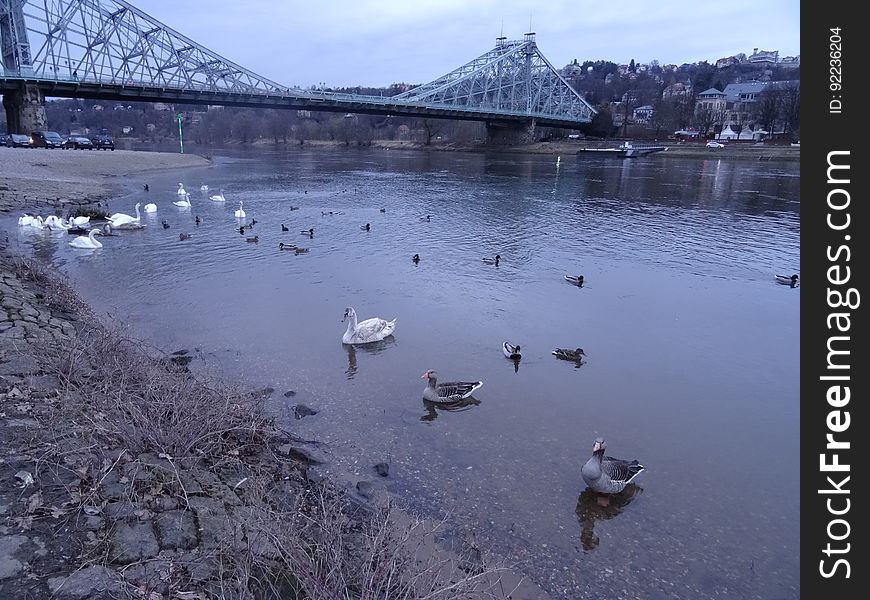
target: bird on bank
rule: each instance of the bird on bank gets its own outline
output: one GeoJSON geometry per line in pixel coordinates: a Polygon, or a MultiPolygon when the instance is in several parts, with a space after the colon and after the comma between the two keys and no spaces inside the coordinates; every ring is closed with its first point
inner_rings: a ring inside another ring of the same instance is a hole
{"type": "Polygon", "coordinates": [[[420,377],[428,380],[427,386],[423,389],[423,399],[435,403],[447,403],[456,402],[468,398],[475,391],[483,385],[482,381],[456,381],[440,383],[437,382],[437,371],[430,369],[423,373],[420,377]]]}
{"type": "Polygon", "coordinates": [[[627,485],[631,482],[644,470],[644,466],[636,460],[631,461],[605,456],[605,439],[598,437],[593,444],[593,454],[581,469],[581,475],[585,483],[591,490],[603,494],[615,494],[623,491],[627,485]]]}

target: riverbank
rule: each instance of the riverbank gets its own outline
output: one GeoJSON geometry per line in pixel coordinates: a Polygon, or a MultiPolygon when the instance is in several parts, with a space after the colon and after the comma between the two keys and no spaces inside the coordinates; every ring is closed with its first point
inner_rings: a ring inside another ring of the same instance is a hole
{"type": "MultiPolygon", "coordinates": [[[[5,485],[0,490],[0,596],[5,600],[52,597],[60,600],[138,597],[150,600],[225,598],[323,599],[341,597],[504,598],[518,582],[500,567],[484,563],[482,550],[472,545],[453,553],[433,549],[434,528],[402,512],[369,481],[359,481],[351,490],[320,477],[315,466],[323,460],[316,443],[300,440],[267,415],[264,405],[276,389],[241,390],[221,382],[220,374],[188,371],[189,354],[183,349],[172,353],[138,343],[120,326],[101,323],[63,277],[34,260],[14,255],[0,246],[0,472],[5,485]]],[[[207,165],[206,159],[189,155],[115,151],[95,153],[4,149],[0,184],[8,198],[0,210],[24,212],[24,199],[59,210],[71,204],[98,202],[118,184],[118,178],[160,169],[207,165]],[[54,197],[46,191],[70,184],[86,195],[54,197]]],[[[370,478],[389,477],[389,464],[372,465],[370,478]]],[[[297,404],[296,418],[313,414],[297,404]]]]}

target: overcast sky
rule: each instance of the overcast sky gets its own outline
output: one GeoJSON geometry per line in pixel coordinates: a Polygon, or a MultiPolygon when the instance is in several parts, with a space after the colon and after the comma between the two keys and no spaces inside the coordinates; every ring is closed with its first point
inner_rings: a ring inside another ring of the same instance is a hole
{"type": "Polygon", "coordinates": [[[752,54],[754,48],[779,51],[781,56],[800,55],[800,0],[727,0],[719,3],[694,0],[624,0],[620,2],[574,0],[258,0],[132,0],[137,8],[227,59],[284,85],[307,87],[311,85],[384,87],[397,82],[422,84],[447,73],[493,48],[499,35],[518,40],[531,28],[541,51],[555,67],[560,68],[573,60],[608,60],[618,63],[659,61],[663,65],[715,60],[740,53],[752,54]]]}

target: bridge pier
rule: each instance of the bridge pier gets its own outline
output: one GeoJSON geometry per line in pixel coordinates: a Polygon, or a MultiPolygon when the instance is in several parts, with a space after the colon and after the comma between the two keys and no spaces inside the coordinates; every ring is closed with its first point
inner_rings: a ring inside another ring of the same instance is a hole
{"type": "Polygon", "coordinates": [[[503,146],[528,144],[536,141],[535,136],[535,130],[536,126],[534,118],[526,123],[514,123],[510,124],[490,122],[486,122],[486,143],[489,145],[499,145],[503,146]]]}
{"type": "Polygon", "coordinates": [[[37,85],[21,83],[18,90],[4,93],[3,98],[3,105],[7,118],[7,132],[12,133],[28,134],[34,131],[46,130],[47,120],[44,104],[44,94],[37,85]]]}

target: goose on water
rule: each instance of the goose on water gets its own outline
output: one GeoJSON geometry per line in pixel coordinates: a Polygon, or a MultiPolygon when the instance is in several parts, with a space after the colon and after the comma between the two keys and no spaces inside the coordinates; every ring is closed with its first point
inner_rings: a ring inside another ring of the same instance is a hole
{"type": "Polygon", "coordinates": [[[636,460],[631,461],[605,456],[605,440],[599,436],[593,444],[593,454],[581,469],[581,476],[589,488],[596,492],[604,494],[613,494],[621,492],[627,485],[644,470],[644,466],[636,460]]]}
{"type": "Polygon", "coordinates": [[[488,264],[498,266],[500,261],[500,255],[496,254],[494,258],[483,258],[482,261],[486,264],[488,264]]]}
{"type": "Polygon", "coordinates": [[[362,344],[380,341],[393,334],[396,326],[396,318],[390,321],[377,317],[370,318],[359,322],[355,310],[351,307],[347,307],[341,322],[348,321],[347,329],[342,338],[342,343],[347,344],[362,344]]]}
{"type": "Polygon", "coordinates": [[[86,236],[79,236],[73,239],[68,245],[78,248],[92,249],[103,247],[103,244],[99,241],[95,239],[95,236],[100,230],[96,228],[90,230],[89,234],[86,236]]]}
{"type": "Polygon", "coordinates": [[[234,212],[234,216],[237,218],[244,218],[246,217],[246,213],[243,209],[243,201],[239,200],[239,208],[234,212]]]}
{"type": "Polygon", "coordinates": [[[780,275],[776,275],[776,281],[781,284],[788,285],[793,288],[798,286],[799,276],[798,274],[794,274],[790,276],[780,275]]]}
{"type": "Polygon", "coordinates": [[[502,347],[504,355],[508,358],[513,360],[517,360],[521,359],[520,345],[513,345],[505,341],[502,347]]]}
{"type": "Polygon", "coordinates": [[[551,353],[555,356],[561,359],[574,361],[579,363],[586,354],[582,348],[571,349],[557,348],[551,353]]]}
{"type": "Polygon", "coordinates": [[[429,369],[420,376],[429,381],[423,392],[423,399],[435,403],[443,403],[456,402],[467,398],[484,384],[480,381],[456,381],[440,383],[437,382],[437,374],[435,370],[429,369]]]}

